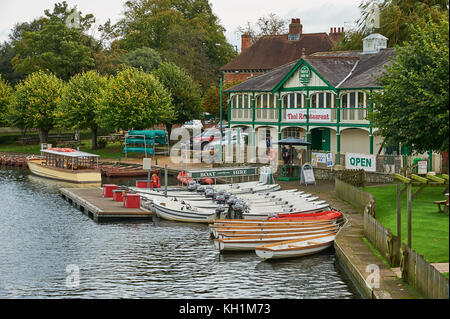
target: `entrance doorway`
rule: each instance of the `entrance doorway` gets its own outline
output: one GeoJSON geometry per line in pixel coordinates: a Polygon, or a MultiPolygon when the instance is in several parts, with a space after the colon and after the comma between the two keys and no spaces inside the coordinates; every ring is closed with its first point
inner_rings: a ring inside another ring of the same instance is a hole
{"type": "Polygon", "coordinates": [[[312,150],[330,151],[330,129],[326,128],[317,128],[312,130],[311,131],[311,136],[312,150]]]}

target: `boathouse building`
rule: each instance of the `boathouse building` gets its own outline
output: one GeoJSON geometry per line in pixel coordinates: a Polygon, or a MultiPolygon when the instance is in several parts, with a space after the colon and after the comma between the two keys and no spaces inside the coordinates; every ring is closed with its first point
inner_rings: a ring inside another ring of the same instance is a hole
{"type": "MultiPolygon", "coordinates": [[[[228,97],[228,120],[231,127],[252,128],[256,131],[261,128],[272,128],[277,130],[279,139],[293,137],[304,139],[312,143],[312,149],[337,154],[353,153],[370,154],[385,153],[381,148],[383,139],[375,134],[378,130],[372,124],[368,116],[373,108],[373,93],[382,89],[377,83],[377,78],[395,55],[395,50],[387,47],[387,38],[379,34],[373,34],[364,39],[364,49],[360,51],[325,52],[303,55],[298,59],[273,69],[260,75],[251,77],[245,81],[226,90],[228,97]]],[[[335,162],[342,162],[338,155],[335,162]]]]}

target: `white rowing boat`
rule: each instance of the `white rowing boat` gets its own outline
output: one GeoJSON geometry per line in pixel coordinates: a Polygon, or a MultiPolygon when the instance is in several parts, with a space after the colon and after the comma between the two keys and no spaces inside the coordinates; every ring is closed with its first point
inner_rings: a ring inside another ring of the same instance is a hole
{"type": "Polygon", "coordinates": [[[188,205],[182,204],[179,202],[168,199],[164,200],[159,201],[153,201],[153,205],[156,213],[158,217],[168,220],[187,222],[206,223],[212,223],[215,217],[215,212],[211,212],[210,210],[203,210],[198,208],[194,208],[188,205]]]}
{"type": "MultiPolygon", "coordinates": [[[[306,238],[311,237],[311,233],[301,233],[299,234],[294,234],[286,236],[255,236],[241,237],[214,239],[215,248],[222,252],[223,251],[244,251],[253,250],[257,247],[273,243],[290,240],[306,238]]],[[[334,231],[327,231],[320,233],[312,233],[315,235],[334,235],[337,233],[334,231]]]]}
{"type": "Polygon", "coordinates": [[[314,254],[324,250],[332,246],[335,238],[334,234],[326,235],[312,236],[305,238],[298,239],[286,241],[260,246],[255,248],[255,253],[261,258],[265,260],[272,259],[286,258],[290,258],[304,256],[314,254]]]}

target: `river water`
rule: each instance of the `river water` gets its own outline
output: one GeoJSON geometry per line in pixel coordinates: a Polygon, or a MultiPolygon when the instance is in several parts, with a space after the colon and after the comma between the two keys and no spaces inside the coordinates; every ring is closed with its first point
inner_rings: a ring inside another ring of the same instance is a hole
{"type": "Polygon", "coordinates": [[[147,222],[129,222],[97,223],[71,206],[59,196],[58,191],[62,184],[32,176],[24,169],[1,167],[0,172],[0,298],[215,298],[305,298],[338,299],[359,298],[337,265],[336,257],[332,249],[316,255],[297,259],[274,262],[263,262],[253,253],[220,254],[215,250],[206,225],[171,222],[157,219],[147,222]]]}

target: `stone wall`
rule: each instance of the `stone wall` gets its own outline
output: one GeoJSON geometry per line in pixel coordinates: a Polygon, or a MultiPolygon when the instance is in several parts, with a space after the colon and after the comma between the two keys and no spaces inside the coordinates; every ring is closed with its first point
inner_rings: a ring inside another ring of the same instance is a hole
{"type": "MultiPolygon", "coordinates": [[[[368,183],[376,183],[381,184],[392,183],[394,180],[394,176],[393,174],[389,174],[376,172],[365,172],[365,182],[368,183]]],[[[314,168],[314,175],[316,180],[333,181],[334,181],[336,171],[330,168],[314,168]]]]}

